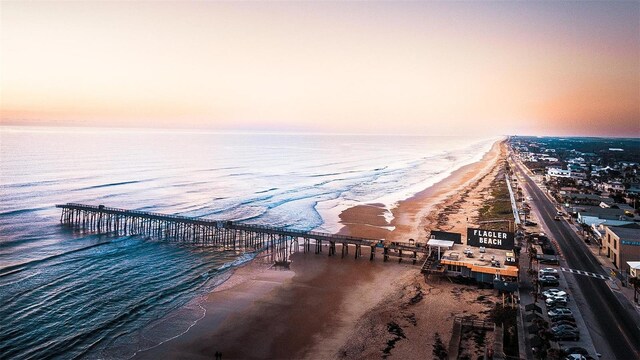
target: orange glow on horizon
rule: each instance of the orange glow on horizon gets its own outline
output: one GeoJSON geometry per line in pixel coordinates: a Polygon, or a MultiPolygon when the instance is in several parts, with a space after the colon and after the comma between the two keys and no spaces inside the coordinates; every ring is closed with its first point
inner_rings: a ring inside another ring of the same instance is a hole
{"type": "Polygon", "coordinates": [[[528,133],[532,134],[640,136],[640,7],[640,3],[494,3],[341,3],[79,2],[3,2],[1,15],[0,120],[5,124],[43,124],[111,126],[187,127],[221,129],[289,129],[323,132],[368,132],[446,135],[528,133]]]}

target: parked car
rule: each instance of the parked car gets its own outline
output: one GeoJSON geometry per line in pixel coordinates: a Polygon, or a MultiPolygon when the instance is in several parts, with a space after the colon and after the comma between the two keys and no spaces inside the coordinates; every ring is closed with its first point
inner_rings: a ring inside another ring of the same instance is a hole
{"type": "Polygon", "coordinates": [[[559,263],[558,257],[555,255],[538,255],[538,262],[541,264],[547,264],[554,265],[558,265],[559,263]]]}
{"type": "Polygon", "coordinates": [[[539,275],[542,276],[548,275],[550,276],[559,277],[559,273],[557,269],[548,267],[539,270],[539,275]]]}
{"type": "Polygon", "coordinates": [[[557,286],[559,285],[559,281],[558,280],[555,276],[548,275],[544,275],[539,277],[539,282],[541,286],[557,286]]]}
{"type": "Polygon", "coordinates": [[[530,221],[528,220],[524,222],[524,225],[527,226],[536,226],[537,224],[536,222],[530,221]]]}
{"type": "Polygon", "coordinates": [[[578,341],[580,337],[580,333],[573,331],[568,331],[562,330],[555,332],[552,330],[551,332],[554,339],[559,340],[561,340],[578,341]]]}
{"type": "Polygon", "coordinates": [[[569,325],[575,327],[577,327],[577,325],[575,321],[571,320],[557,320],[551,322],[551,327],[557,326],[560,325],[569,325]]]}
{"type": "Polygon", "coordinates": [[[550,288],[552,289],[548,289],[542,292],[543,297],[547,298],[552,297],[558,296],[567,297],[568,299],[568,295],[565,291],[555,288],[550,288]]]}
{"type": "Polygon", "coordinates": [[[566,308],[555,308],[553,309],[552,309],[547,313],[550,318],[555,318],[559,316],[569,315],[573,316],[572,312],[570,309],[566,308]]]}
{"type": "Polygon", "coordinates": [[[561,217],[560,216],[556,216],[555,215],[554,220],[559,221],[561,220],[561,217]]]}
{"type": "Polygon", "coordinates": [[[561,325],[559,325],[551,327],[551,331],[554,332],[565,331],[569,331],[580,332],[577,327],[569,325],[563,324],[561,325]]]}
{"type": "Polygon", "coordinates": [[[584,355],[580,354],[577,354],[573,353],[575,354],[570,354],[565,357],[565,360],[587,360],[587,359],[584,355]]]}
{"type": "Polygon", "coordinates": [[[572,314],[570,315],[561,315],[555,316],[550,319],[553,322],[565,320],[563,321],[570,321],[575,322],[575,319],[573,315],[572,314]]]}
{"type": "Polygon", "coordinates": [[[566,307],[567,303],[567,299],[566,298],[558,297],[552,297],[554,298],[549,298],[545,300],[545,303],[547,307],[551,308],[562,307],[566,307]]]}
{"type": "Polygon", "coordinates": [[[589,355],[588,351],[585,349],[581,347],[574,346],[574,347],[563,348],[562,350],[567,353],[572,354],[589,355]]]}

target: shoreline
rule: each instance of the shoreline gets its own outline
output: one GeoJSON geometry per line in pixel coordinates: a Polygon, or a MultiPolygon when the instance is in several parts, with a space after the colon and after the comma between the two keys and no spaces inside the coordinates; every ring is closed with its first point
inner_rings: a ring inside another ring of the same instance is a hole
{"type": "MultiPolygon", "coordinates": [[[[317,210],[325,222],[316,230],[320,231],[341,234],[344,228],[345,222],[351,222],[350,218],[344,219],[342,215],[345,211],[354,211],[351,209],[370,206],[382,207],[383,211],[380,214],[387,222],[389,230],[393,230],[392,222],[394,218],[392,211],[401,203],[414,198],[418,195],[442,183],[446,182],[454,176],[458,171],[483,161],[486,155],[491,152],[496,143],[500,143],[505,141],[505,137],[498,137],[490,143],[488,148],[479,157],[475,156],[463,161],[453,164],[454,170],[449,172],[448,170],[436,175],[430,179],[414,185],[410,186],[411,191],[403,191],[404,196],[400,197],[389,194],[368,202],[342,206],[336,208],[317,210]],[[331,221],[326,220],[331,218],[331,221]],[[335,223],[334,219],[338,220],[335,223]]],[[[383,235],[375,238],[379,238],[384,239],[383,235]]],[[[373,218],[368,220],[375,221],[373,218]]]]}
{"type": "MultiPolygon", "coordinates": [[[[290,272],[259,268],[257,259],[236,269],[229,279],[203,298],[201,304],[206,314],[185,333],[178,337],[137,354],[135,358],[211,358],[216,351],[221,351],[225,358],[332,358],[337,356],[338,349],[345,349],[346,343],[357,343],[359,336],[356,327],[371,317],[370,312],[375,308],[397,302],[397,293],[408,288],[419,291],[413,284],[417,281],[418,267],[406,264],[383,263],[380,256],[370,263],[365,250],[358,260],[322,255],[294,253],[290,272]]],[[[480,161],[463,166],[432,186],[399,203],[391,212],[394,219],[388,223],[384,213],[387,209],[381,204],[363,204],[346,209],[339,215],[343,226],[339,233],[364,237],[383,237],[388,241],[406,241],[410,238],[426,241],[426,229],[437,224],[436,211],[447,206],[447,199],[485,177],[498,161],[502,140],[496,142],[480,161]]],[[[349,357],[353,349],[341,351],[340,357],[349,357]]],[[[384,333],[376,335],[378,340],[384,337],[384,333]]]]}
{"type": "Polygon", "coordinates": [[[433,221],[426,221],[430,213],[455,193],[486,174],[492,158],[496,157],[504,140],[499,140],[494,143],[489,151],[477,162],[471,163],[453,171],[448,177],[417,193],[411,197],[400,202],[391,210],[392,220],[381,224],[386,208],[381,204],[367,204],[357,205],[342,212],[340,216],[343,225],[338,234],[366,237],[363,233],[372,234],[368,237],[376,238],[374,235],[383,233],[386,241],[407,241],[412,238],[420,242],[426,238],[426,228],[432,225],[433,221]],[[390,227],[394,230],[389,230],[385,228],[390,227]]]}

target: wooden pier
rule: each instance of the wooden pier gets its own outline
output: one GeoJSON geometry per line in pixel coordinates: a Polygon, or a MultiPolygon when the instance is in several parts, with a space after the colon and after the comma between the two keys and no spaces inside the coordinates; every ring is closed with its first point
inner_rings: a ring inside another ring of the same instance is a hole
{"type": "Polygon", "coordinates": [[[353,248],[353,254],[356,259],[362,256],[362,247],[370,247],[370,260],[374,260],[378,247],[381,251],[385,262],[391,257],[410,260],[415,264],[419,256],[428,252],[426,248],[395,243],[385,244],[381,239],[371,239],[310,231],[304,231],[227,221],[188,217],[106,207],[102,205],[88,205],[69,203],[55,206],[63,210],[60,220],[63,225],[74,229],[102,234],[111,234],[118,236],[137,235],[155,239],[209,246],[223,250],[246,251],[264,251],[275,263],[288,263],[289,256],[301,248],[304,253],[313,251],[318,254],[323,252],[323,245],[328,246],[328,256],[336,256],[336,245],[340,245],[341,257],[349,256],[349,248],[353,248]]]}

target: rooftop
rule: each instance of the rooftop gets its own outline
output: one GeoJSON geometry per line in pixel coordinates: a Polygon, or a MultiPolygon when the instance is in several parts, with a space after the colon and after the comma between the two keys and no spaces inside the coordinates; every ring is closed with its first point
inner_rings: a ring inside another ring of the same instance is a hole
{"type": "Polygon", "coordinates": [[[583,216],[596,216],[600,218],[618,219],[622,216],[625,216],[625,210],[621,209],[609,208],[602,208],[598,206],[581,206],[574,209],[583,216]]]}
{"type": "Polygon", "coordinates": [[[628,227],[623,227],[608,227],[609,231],[613,233],[618,236],[621,240],[633,240],[637,241],[640,240],[640,228],[628,227]]]}
{"type": "Polygon", "coordinates": [[[441,263],[446,264],[464,266],[475,272],[478,272],[495,275],[497,273],[508,276],[517,276],[518,270],[517,266],[505,265],[508,253],[513,257],[513,250],[509,250],[490,248],[485,248],[485,253],[480,253],[480,247],[473,247],[462,244],[455,244],[452,249],[444,251],[441,258],[441,263]],[[499,262],[499,265],[495,262],[499,262]]]}

